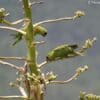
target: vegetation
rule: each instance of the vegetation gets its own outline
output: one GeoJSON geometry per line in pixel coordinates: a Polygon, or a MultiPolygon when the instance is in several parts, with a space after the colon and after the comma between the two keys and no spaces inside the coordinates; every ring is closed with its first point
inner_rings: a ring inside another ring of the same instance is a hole
{"type": "MultiPolygon", "coordinates": [[[[73,58],[79,56],[84,56],[85,51],[90,48],[91,48],[96,39],[94,36],[93,39],[87,39],[84,44],[83,46],[79,47],[79,45],[77,44],[63,44],[57,47],[56,47],[49,52],[45,58],[45,61],[40,64],[37,63],[37,54],[36,45],[41,45],[46,42],[44,41],[35,41],[35,37],[38,35],[40,35],[44,37],[44,38],[47,36],[48,32],[48,30],[43,27],[42,24],[44,24],[49,23],[47,24],[54,23],[64,21],[72,20],[72,21],[80,18],[86,14],[84,12],[79,10],[75,12],[73,16],[71,17],[67,17],[55,19],[45,20],[40,22],[34,23],[32,19],[32,6],[36,4],[40,4],[44,2],[39,2],[33,1],[35,2],[30,2],[30,0],[21,0],[23,9],[24,14],[24,18],[14,22],[9,22],[11,21],[6,20],[6,18],[9,14],[6,10],[5,8],[0,8],[0,24],[2,24],[0,27],[0,29],[15,31],[17,33],[12,35],[14,38],[14,43],[11,44],[14,46],[16,46],[18,42],[22,41],[20,40],[25,40],[27,51],[25,57],[1,57],[0,55],[0,64],[6,65],[9,66],[14,69],[18,72],[18,76],[15,82],[11,82],[10,85],[10,86],[18,88],[21,94],[22,95],[10,96],[0,96],[0,99],[15,99],[36,100],[43,100],[44,98],[44,96],[47,85],[52,84],[66,84],[72,81],[72,80],[76,80],[82,73],[88,69],[88,67],[89,66],[85,65],[76,69],[75,74],[68,79],[63,81],[56,80],[57,76],[54,72],[47,72],[46,74],[42,72],[41,68],[42,68],[48,64],[56,61],[61,60],[73,58]],[[15,65],[7,61],[9,61],[10,60],[17,60],[24,61],[24,65],[21,67],[15,65]],[[18,24],[19,24],[22,23],[22,27],[19,29],[14,26],[18,24]]],[[[80,96],[80,100],[92,100],[89,97],[83,93],[81,93],[80,96]]],[[[96,98],[96,99],[92,99],[95,100],[100,100],[100,99],[97,99],[98,98],[100,98],[99,96],[94,98],[96,98]]],[[[92,97],[94,97],[93,94],[92,97]]]]}

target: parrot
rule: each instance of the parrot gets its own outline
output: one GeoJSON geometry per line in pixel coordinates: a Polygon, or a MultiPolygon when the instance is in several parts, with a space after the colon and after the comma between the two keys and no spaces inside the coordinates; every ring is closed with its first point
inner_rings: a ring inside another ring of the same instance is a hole
{"type": "MultiPolygon", "coordinates": [[[[35,36],[38,35],[40,35],[44,37],[47,35],[47,31],[44,27],[40,26],[33,26],[33,32],[35,36]]],[[[15,45],[20,41],[22,40],[23,35],[21,33],[17,32],[16,34],[12,34],[12,35],[15,40],[15,41],[12,45],[14,46],[15,45]]],[[[22,28],[24,29],[20,29],[24,31],[26,29],[22,28]]]]}
{"type": "Polygon", "coordinates": [[[77,50],[78,46],[77,44],[70,45],[66,44],[62,44],[64,45],[61,45],[57,47],[52,50],[47,54],[46,59],[47,63],[49,61],[61,60],[61,59],[74,57],[82,54],[80,54],[80,53],[75,51],[76,48],[77,50]]]}
{"type": "Polygon", "coordinates": [[[40,26],[33,26],[33,31],[35,35],[40,35],[44,37],[47,35],[47,31],[44,27],[40,26]]]}

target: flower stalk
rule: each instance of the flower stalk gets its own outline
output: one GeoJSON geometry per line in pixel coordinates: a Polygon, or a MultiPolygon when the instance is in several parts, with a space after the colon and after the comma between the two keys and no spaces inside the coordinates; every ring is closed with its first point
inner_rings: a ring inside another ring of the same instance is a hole
{"type": "Polygon", "coordinates": [[[29,4],[29,0],[23,0],[23,4],[24,16],[25,18],[29,19],[29,23],[26,29],[26,34],[25,38],[27,46],[27,52],[28,50],[27,57],[28,60],[33,62],[34,63],[30,63],[28,64],[30,68],[31,73],[35,73],[34,74],[38,75],[37,65],[36,64],[36,53],[35,46],[30,44],[34,43],[33,42],[34,40],[33,28],[32,21],[32,17],[31,8],[29,4]]]}

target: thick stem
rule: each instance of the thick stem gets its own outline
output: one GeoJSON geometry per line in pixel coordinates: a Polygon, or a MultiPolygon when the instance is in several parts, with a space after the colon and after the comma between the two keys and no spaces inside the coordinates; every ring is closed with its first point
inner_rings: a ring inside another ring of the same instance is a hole
{"type": "Polygon", "coordinates": [[[29,0],[23,0],[23,4],[24,14],[25,18],[29,19],[30,21],[30,22],[26,30],[27,34],[26,32],[26,37],[25,37],[27,44],[28,51],[27,55],[27,59],[30,61],[32,61],[32,63],[29,63],[29,65],[31,73],[33,73],[37,75],[38,75],[37,67],[36,62],[36,52],[34,44],[32,47],[31,44],[33,43],[34,39],[33,29],[32,22],[32,18],[31,7],[29,5],[29,0]]]}
{"type": "MultiPolygon", "coordinates": [[[[23,4],[24,14],[25,18],[29,19],[29,23],[25,30],[26,30],[26,34],[25,38],[28,50],[27,57],[28,60],[32,62],[33,63],[28,63],[28,66],[30,67],[31,75],[33,73],[38,76],[39,75],[38,68],[36,62],[36,52],[35,45],[32,45],[32,44],[34,41],[33,24],[32,26],[32,15],[31,10],[32,12],[30,5],[29,0],[23,0],[23,4]]],[[[31,92],[32,88],[31,87],[33,84],[32,83],[34,82],[30,82],[30,90],[30,94],[28,98],[31,98],[31,100],[41,100],[41,91],[40,84],[35,85],[33,86],[37,89],[33,89],[33,92],[31,92]]]]}

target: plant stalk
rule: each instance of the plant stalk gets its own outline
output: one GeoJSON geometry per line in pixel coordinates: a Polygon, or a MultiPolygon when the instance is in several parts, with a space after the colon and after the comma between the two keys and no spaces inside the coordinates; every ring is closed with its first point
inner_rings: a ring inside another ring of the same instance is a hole
{"type": "Polygon", "coordinates": [[[30,68],[31,74],[33,73],[37,75],[38,75],[38,72],[36,62],[36,54],[35,45],[31,46],[32,42],[33,44],[34,38],[33,30],[32,19],[32,15],[31,11],[32,11],[30,6],[29,5],[29,0],[23,0],[23,5],[24,13],[24,17],[30,20],[30,22],[26,30],[26,34],[25,38],[27,46],[28,51],[27,55],[27,59],[33,63],[30,63],[28,64],[30,68]]]}
{"type": "MultiPolygon", "coordinates": [[[[32,17],[32,11],[29,0],[23,0],[23,5],[24,13],[24,17],[27,19],[29,19],[29,23],[27,27],[25,28],[26,34],[25,38],[27,46],[27,53],[28,51],[27,56],[27,60],[31,61],[33,63],[28,63],[28,65],[30,69],[30,74],[35,74],[37,77],[39,75],[38,68],[36,62],[36,50],[35,45],[32,45],[32,43],[33,43],[35,39],[34,40],[35,37],[33,32],[32,17]]],[[[33,83],[31,79],[30,86],[30,91],[27,91],[31,93],[27,93],[31,95],[28,96],[29,100],[31,97],[31,100],[42,100],[41,97],[41,91],[40,84],[37,84],[33,86],[37,89],[32,89],[35,91],[31,92],[32,91],[31,85],[32,87],[33,83]]]]}

